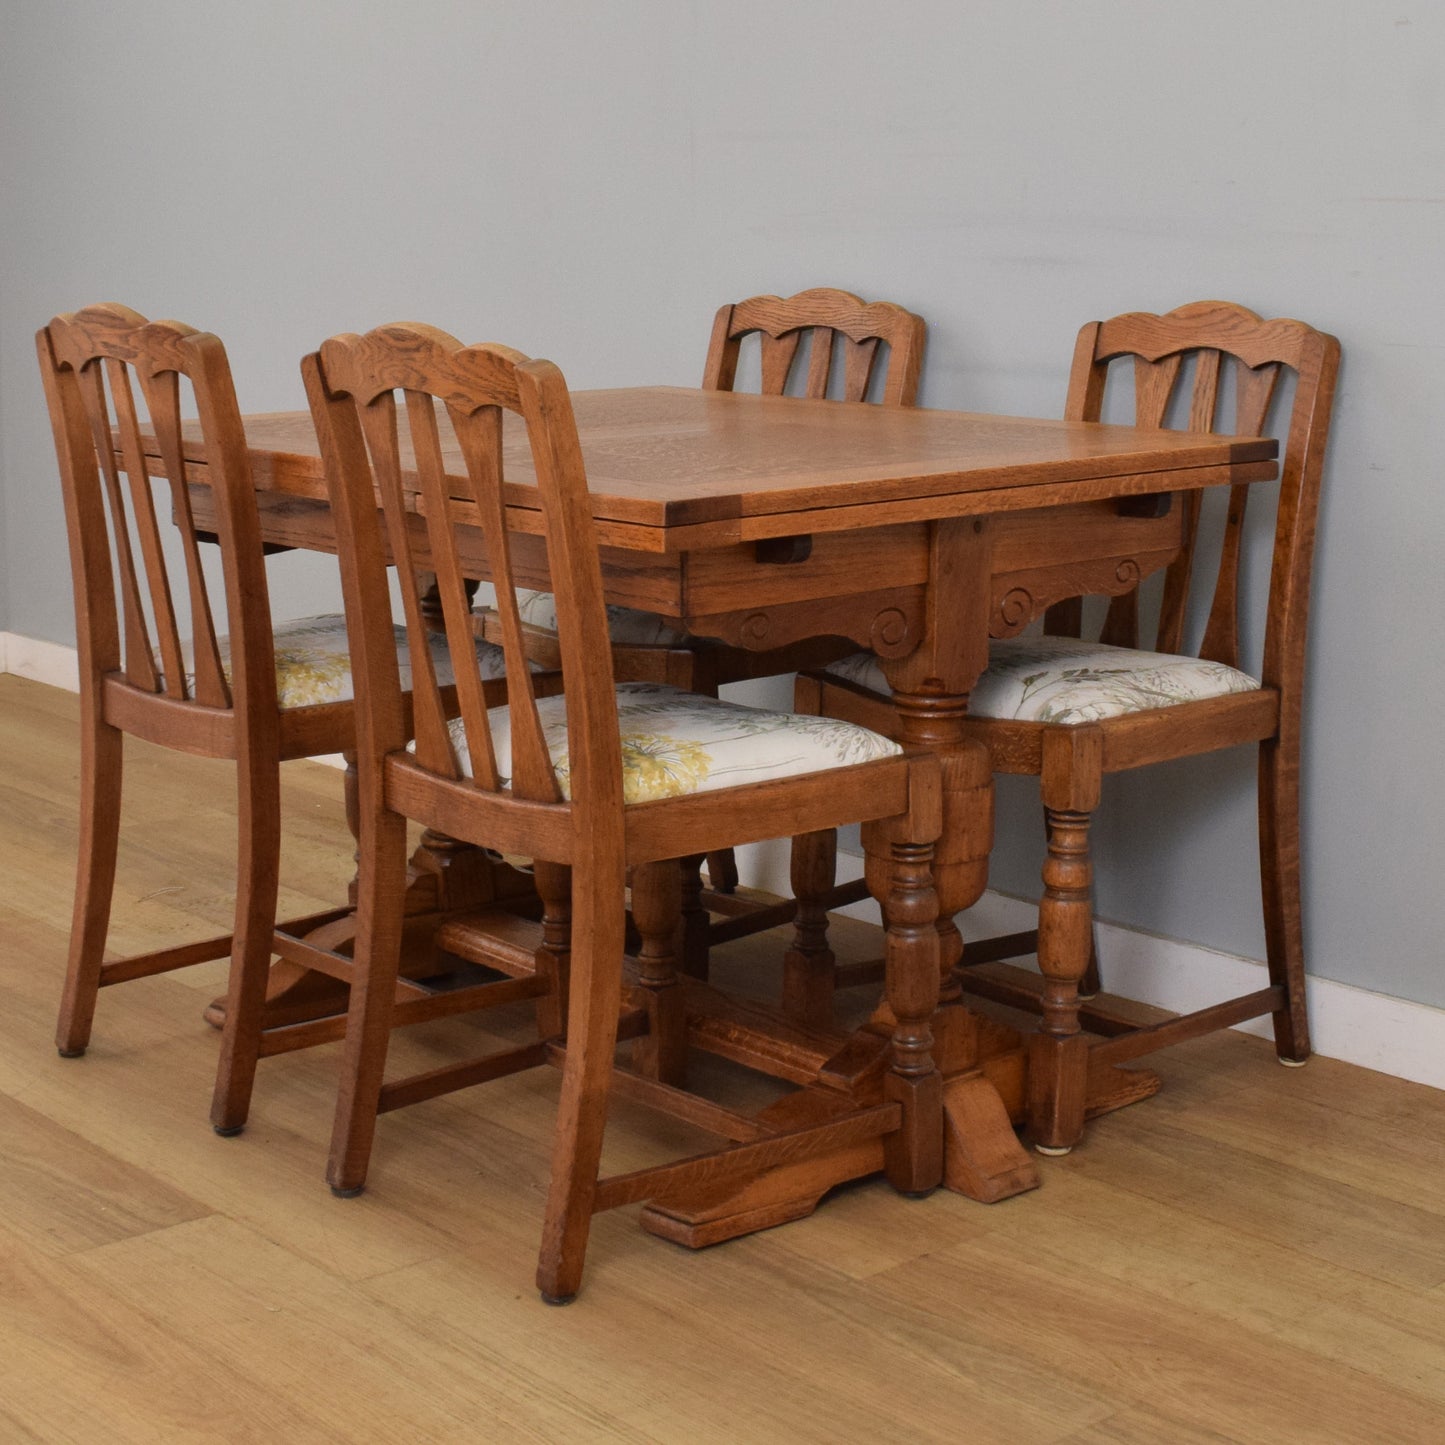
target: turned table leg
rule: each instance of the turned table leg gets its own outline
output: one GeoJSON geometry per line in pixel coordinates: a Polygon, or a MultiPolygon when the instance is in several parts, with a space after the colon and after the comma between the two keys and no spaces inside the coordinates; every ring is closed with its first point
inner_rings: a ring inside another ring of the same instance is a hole
{"type": "Polygon", "coordinates": [[[944,1183],[969,1197],[989,1202],[1038,1186],[1037,1168],[1018,1140],[999,1090],[980,1070],[978,1020],[962,1003],[956,972],[963,945],[954,917],[978,901],[986,888],[994,824],[994,782],[989,751],[965,732],[968,693],[987,666],[989,625],[992,608],[992,539],[985,520],[964,518],[933,524],[930,543],[930,581],[921,642],[906,656],[883,660],[899,721],[898,739],[907,746],[927,748],[939,758],[942,770],[942,828],[932,864],[938,900],[941,982],[939,1006],[932,1021],[936,1055],[944,1076],[944,1183]]]}
{"type": "Polygon", "coordinates": [[[937,928],[938,901],[931,874],[932,844],[916,835],[937,831],[936,788],[928,801],[934,827],[913,812],[903,818],[865,824],[863,834],[869,890],[880,903],[886,928],[885,993],[894,1021],[890,1046],[890,1070],[884,1084],[885,1096],[903,1106],[900,1130],[885,1137],[885,1173],[899,1191],[916,1195],[932,1191],[943,1179],[942,1077],[934,1061],[931,1022],[939,997],[939,936],[937,928]]]}

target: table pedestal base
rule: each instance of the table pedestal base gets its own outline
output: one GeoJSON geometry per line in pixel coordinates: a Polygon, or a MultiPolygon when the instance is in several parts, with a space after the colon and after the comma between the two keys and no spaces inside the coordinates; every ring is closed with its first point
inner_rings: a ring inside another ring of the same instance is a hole
{"type": "MultiPolygon", "coordinates": [[[[994,1203],[1040,1186],[1038,1164],[1014,1131],[1027,1112],[1027,1034],[959,1005],[950,1005],[935,1017],[936,1052],[944,1078],[944,1186],[979,1202],[994,1203]]],[[[871,1140],[796,1164],[777,1166],[746,1182],[707,1188],[642,1209],[643,1229],[689,1248],[701,1248],[810,1215],[831,1189],[883,1170],[883,1140],[871,1140]]],[[[795,1126],[881,1102],[887,1048],[886,1015],[882,1010],[818,1071],[819,1083],[810,1084],[757,1116],[760,1123],[795,1126]]],[[[1091,1118],[1152,1096],[1161,1087],[1158,1075],[1144,1069],[1104,1066],[1090,1069],[1086,1109],[1091,1118]]],[[[705,1050],[720,1021],[706,1010],[710,990],[697,990],[689,1000],[692,1042],[705,1050]]],[[[730,1053],[737,1058],[737,1017],[730,1009],[730,1053]]]]}

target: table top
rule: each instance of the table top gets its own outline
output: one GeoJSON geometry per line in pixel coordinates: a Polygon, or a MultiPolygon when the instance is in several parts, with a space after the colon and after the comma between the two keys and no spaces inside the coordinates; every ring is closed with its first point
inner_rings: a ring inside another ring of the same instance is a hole
{"type": "MultiPolygon", "coordinates": [[[[1009,510],[1271,478],[1278,446],[1273,439],[1149,430],[1123,426],[660,387],[576,392],[572,400],[602,542],[665,551],[816,531],[1009,510]]],[[[305,412],[252,415],[244,420],[258,489],[324,498],[324,476],[309,415],[305,412]]],[[[524,531],[540,531],[535,477],[521,419],[505,416],[504,462],[509,515],[524,531]]],[[[203,460],[198,429],[192,431],[193,460],[203,460]]]]}

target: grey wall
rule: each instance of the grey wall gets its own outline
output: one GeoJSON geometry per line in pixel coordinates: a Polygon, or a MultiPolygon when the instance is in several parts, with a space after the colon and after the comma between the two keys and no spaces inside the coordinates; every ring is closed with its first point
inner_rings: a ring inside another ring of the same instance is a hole
{"type": "MultiPolygon", "coordinates": [[[[1435,736],[1444,704],[1438,639],[1445,354],[1437,279],[1445,250],[1445,6],[1400,0],[1217,0],[1200,7],[1122,0],[869,3],[289,3],[170,0],[42,5],[5,3],[0,72],[0,536],[4,565],[0,629],[69,641],[62,521],[29,338],[50,313],[104,297],[215,329],[227,339],[245,410],[300,406],[296,358],[326,334],[407,316],[556,358],[575,385],[696,381],[712,311],[722,299],[828,283],[907,303],[932,322],[924,404],[1057,415],[1074,331],[1086,319],[1217,295],[1308,320],[1341,336],[1347,356],[1318,554],[1307,768],[1308,921],[1313,971],[1385,992],[1445,1005],[1434,845],[1442,800],[1435,736]]],[[[1099,828],[1102,915],[1259,957],[1251,760],[1245,755],[1157,769],[1110,786],[1099,828]]],[[[1026,892],[1037,878],[1036,794],[1005,787],[997,883],[1026,892]]],[[[332,604],[326,563],[280,558],[280,608],[332,604]]]]}

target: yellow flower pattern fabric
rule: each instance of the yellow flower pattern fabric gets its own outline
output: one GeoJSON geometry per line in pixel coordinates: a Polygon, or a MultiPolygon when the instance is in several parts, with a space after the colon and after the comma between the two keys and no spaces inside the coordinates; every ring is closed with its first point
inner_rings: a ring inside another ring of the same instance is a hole
{"type": "MultiPolygon", "coordinates": [[[[677,646],[685,643],[690,635],[668,623],[658,615],[647,611],[609,604],[606,608],[609,636],[612,642],[623,645],[677,646]]],[[[519,590],[516,595],[521,621],[529,625],[556,632],[557,618],[554,593],[519,590]]]]}
{"type": "MultiPolygon", "coordinates": [[[[866,762],[900,753],[897,743],[860,727],[840,721],[752,708],[658,684],[625,682],[616,687],[626,803],[632,804],[714,790],[866,762]]],[[[565,694],[538,701],[544,735],[563,797],[572,796],[565,694]]],[[[509,784],[512,765],[510,712],[506,707],[491,709],[489,717],[499,774],[509,784]]],[[[471,766],[461,719],[450,723],[450,734],[462,772],[471,777],[471,766]]]]}
{"type": "MultiPolygon", "coordinates": [[[[1022,637],[992,642],[989,665],[970,696],[969,711],[974,716],[1066,725],[1090,722],[1226,694],[1253,691],[1261,685],[1253,676],[1223,664],[1190,657],[1109,646],[1070,638],[1022,637]]],[[[876,655],[862,652],[827,666],[827,672],[886,696],[891,690],[876,655]]]]}
{"type": "MultiPolygon", "coordinates": [[[[332,614],[277,622],[273,627],[277,694],[281,709],[317,706],[353,699],[354,689],[344,615],[332,614]]],[[[446,686],[455,680],[446,640],[435,633],[429,639],[429,649],[439,685],[446,686]]],[[[479,640],[476,645],[483,679],[503,677],[505,670],[503,650],[497,645],[479,640]]],[[[398,625],[394,629],[402,688],[409,691],[412,681],[411,657],[405,627],[398,625]]],[[[218,638],[224,672],[230,680],[229,638],[218,638]]],[[[194,676],[188,673],[188,690],[193,690],[194,676]]]]}

